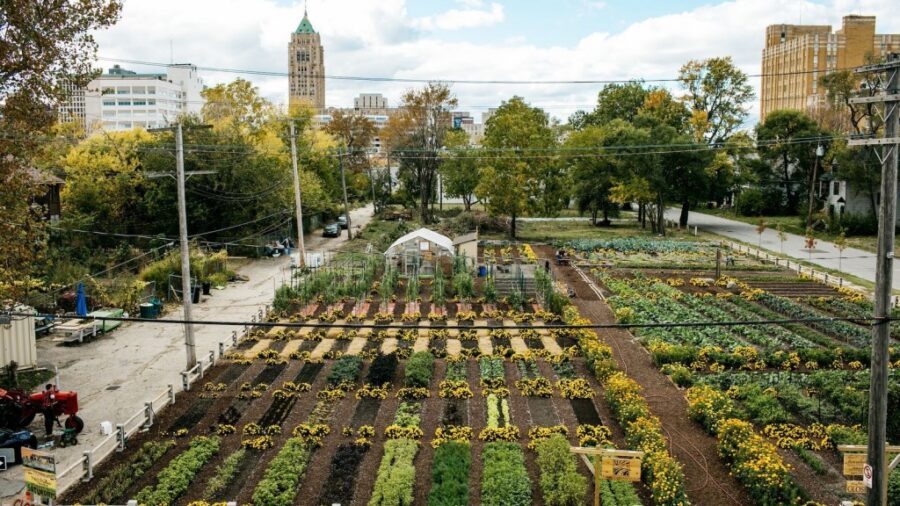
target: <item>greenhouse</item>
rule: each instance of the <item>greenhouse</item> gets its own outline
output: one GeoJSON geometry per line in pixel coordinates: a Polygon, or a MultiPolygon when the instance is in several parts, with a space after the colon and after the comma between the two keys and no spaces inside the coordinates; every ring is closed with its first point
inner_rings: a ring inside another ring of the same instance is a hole
{"type": "Polygon", "coordinates": [[[397,239],[384,253],[386,262],[393,265],[402,273],[406,275],[433,275],[436,263],[443,257],[454,257],[453,243],[451,239],[427,228],[420,228],[397,239]]]}

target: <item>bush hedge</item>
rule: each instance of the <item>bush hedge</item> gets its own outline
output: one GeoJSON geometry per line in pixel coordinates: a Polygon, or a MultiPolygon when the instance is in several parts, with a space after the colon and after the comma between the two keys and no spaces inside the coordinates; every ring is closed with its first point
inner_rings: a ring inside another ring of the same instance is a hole
{"type": "Polygon", "coordinates": [[[468,443],[450,441],[439,446],[435,451],[432,466],[432,485],[428,498],[428,506],[460,506],[469,504],[468,482],[471,459],[471,449],[468,443]]]}

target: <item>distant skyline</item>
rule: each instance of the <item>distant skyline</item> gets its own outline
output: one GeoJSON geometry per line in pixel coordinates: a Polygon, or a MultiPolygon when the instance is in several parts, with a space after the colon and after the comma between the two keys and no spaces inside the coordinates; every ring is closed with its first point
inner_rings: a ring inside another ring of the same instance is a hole
{"type": "MultiPolygon", "coordinates": [[[[309,18],[324,44],[327,75],[340,75],[440,79],[577,80],[581,79],[672,78],[686,60],[730,55],[747,74],[759,74],[765,26],[776,23],[830,24],[837,29],[844,14],[876,15],[878,33],[900,33],[900,17],[896,16],[895,0],[736,0],[724,2],[680,1],[502,0],[309,0],[309,18]]],[[[281,0],[127,0],[121,21],[111,29],[97,34],[100,57],[162,62],[192,63],[201,66],[287,72],[287,42],[303,15],[304,2],[281,0]]],[[[576,110],[593,108],[600,85],[570,84],[552,85],[454,84],[460,110],[470,110],[480,121],[480,113],[517,94],[564,122],[576,110]]],[[[327,106],[349,107],[358,93],[382,93],[396,106],[403,91],[414,84],[327,80],[327,106]]],[[[241,75],[259,87],[263,95],[277,104],[287,103],[287,77],[241,75]]],[[[207,85],[231,81],[238,75],[203,71],[201,75],[207,85]]],[[[750,105],[750,122],[759,116],[758,103],[750,105]]],[[[126,68],[145,72],[154,68],[123,64],[126,68]]],[[[114,63],[100,60],[97,65],[108,69],[114,63]]],[[[759,78],[750,79],[758,90],[759,78]]]]}

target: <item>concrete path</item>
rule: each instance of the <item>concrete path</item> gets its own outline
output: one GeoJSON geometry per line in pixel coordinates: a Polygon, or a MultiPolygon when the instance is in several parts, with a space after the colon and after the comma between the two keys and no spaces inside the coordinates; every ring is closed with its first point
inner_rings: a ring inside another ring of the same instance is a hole
{"type": "MultiPolygon", "coordinates": [[[[126,323],[108,335],[79,346],[64,346],[52,341],[50,337],[38,340],[38,361],[43,365],[56,366],[59,372],[60,390],[77,390],[79,397],[79,416],[86,422],[77,446],[55,450],[59,472],[106,437],[100,431],[100,422],[122,423],[143,408],[144,404],[173,384],[180,392],[181,379],[180,372],[185,369],[186,357],[182,326],[162,323],[126,323]]],[[[256,259],[239,270],[250,281],[231,283],[223,290],[214,290],[193,307],[193,317],[197,320],[245,321],[272,302],[275,289],[290,272],[288,257],[256,259]]],[[[217,350],[219,341],[228,341],[233,330],[240,331],[242,327],[194,325],[197,357],[205,359],[210,350],[217,350]]],[[[21,465],[0,475],[0,499],[17,493],[23,487],[21,465]]],[[[319,231],[305,237],[308,251],[335,251],[346,239],[346,231],[339,238],[324,238],[319,231]]],[[[373,209],[371,205],[351,211],[351,220],[354,230],[364,227],[372,218],[373,209]]],[[[30,428],[39,436],[43,434],[43,418],[39,414],[30,428]]],[[[183,314],[180,306],[163,316],[167,319],[181,319],[183,314]]]]}
{"type": "MultiPolygon", "coordinates": [[[[805,261],[830,269],[843,272],[874,283],[876,266],[876,254],[854,248],[846,248],[843,252],[843,258],[839,262],[839,251],[832,242],[818,240],[812,252],[805,247],[806,237],[788,233],[783,245],[783,249],[776,230],[770,228],[764,231],[761,238],[761,247],[782,256],[805,261]]],[[[702,230],[747,243],[753,246],[760,244],[760,238],[755,225],[697,212],[689,212],[688,226],[696,226],[702,230]]],[[[895,262],[892,283],[894,289],[900,289],[900,266],[895,262]]],[[[677,221],[680,215],[680,209],[666,209],[666,219],[677,221]]]]}

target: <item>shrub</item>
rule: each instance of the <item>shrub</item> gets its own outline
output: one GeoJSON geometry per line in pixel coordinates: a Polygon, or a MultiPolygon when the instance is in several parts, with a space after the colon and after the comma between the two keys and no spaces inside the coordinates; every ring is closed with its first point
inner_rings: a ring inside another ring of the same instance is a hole
{"type": "Polygon", "coordinates": [[[191,441],[189,448],[173,459],[157,476],[157,484],[153,486],[147,486],[138,493],[135,498],[140,504],[159,505],[170,504],[180,497],[189,487],[193,479],[204,465],[218,452],[221,440],[217,437],[198,436],[191,441]]]}
{"type": "Polygon", "coordinates": [[[384,443],[385,452],[378,469],[372,497],[369,502],[368,506],[390,506],[411,505],[413,501],[413,489],[415,477],[415,469],[413,462],[418,449],[418,443],[412,440],[404,439],[393,439],[384,443]]]}
{"type": "Polygon", "coordinates": [[[115,467],[97,482],[97,486],[86,495],[80,502],[86,504],[112,503],[123,494],[138,480],[168,451],[175,446],[175,442],[171,440],[157,442],[147,442],[133,455],[128,462],[115,467]]]}
{"type": "Polygon", "coordinates": [[[270,463],[254,491],[252,498],[253,504],[257,506],[277,506],[293,503],[301,480],[307,468],[310,455],[310,447],[301,438],[291,437],[285,444],[270,463]]]}
{"type": "Polygon", "coordinates": [[[432,467],[432,487],[428,496],[428,506],[459,506],[469,504],[468,494],[469,471],[471,460],[470,444],[453,441],[439,445],[435,451],[432,467]]]}
{"type": "Polygon", "coordinates": [[[366,382],[373,385],[382,385],[393,381],[394,375],[398,362],[397,357],[395,353],[383,355],[379,355],[374,358],[367,374],[366,382]]]}
{"type": "Polygon", "coordinates": [[[425,388],[429,386],[433,375],[434,357],[429,351],[421,351],[413,354],[407,362],[405,370],[405,386],[412,388],[425,388]]]}
{"type": "Polygon", "coordinates": [[[798,495],[798,489],[789,475],[790,467],[782,461],[775,447],[753,431],[752,425],[748,422],[732,418],[721,421],[718,425],[718,451],[725,460],[731,463],[732,473],[746,488],[757,504],[770,505],[790,504],[798,495]]]}
{"type": "Polygon", "coordinates": [[[356,355],[345,355],[335,361],[334,365],[329,373],[327,377],[327,382],[333,386],[337,386],[355,383],[359,376],[362,364],[362,358],[356,355]]]}
{"type": "Polygon", "coordinates": [[[521,448],[517,443],[505,442],[492,442],[484,445],[483,452],[483,471],[481,489],[481,496],[482,504],[486,506],[528,506],[532,503],[531,492],[531,483],[525,467],[525,459],[521,448]]]}
{"type": "Polygon", "coordinates": [[[549,506],[569,506],[584,504],[587,487],[586,479],[577,472],[575,461],[575,457],[570,451],[568,442],[564,435],[556,433],[536,444],[537,464],[540,470],[540,484],[545,504],[549,506]]]}
{"type": "Polygon", "coordinates": [[[211,478],[203,494],[206,499],[211,501],[217,498],[218,494],[222,493],[230,483],[239,469],[242,462],[247,453],[246,449],[240,448],[227,457],[216,469],[215,475],[211,478]]]}

